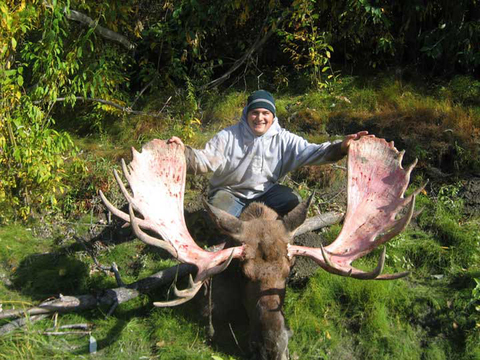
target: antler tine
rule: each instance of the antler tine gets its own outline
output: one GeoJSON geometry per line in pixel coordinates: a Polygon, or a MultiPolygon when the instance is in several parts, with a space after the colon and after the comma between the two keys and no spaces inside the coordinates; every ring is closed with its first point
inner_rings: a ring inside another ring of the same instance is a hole
{"type": "MultiPolygon", "coordinates": [[[[131,179],[131,175],[127,165],[126,164],[124,159],[122,157],[121,162],[122,170],[125,177],[130,184],[131,179]]],[[[135,149],[132,150],[136,151],[135,149]]],[[[135,152],[134,153],[135,155],[135,152]]]]}
{"type": "Polygon", "coordinates": [[[153,306],[162,307],[170,307],[182,304],[192,299],[198,292],[207,279],[214,275],[219,273],[225,270],[229,265],[232,260],[234,255],[234,251],[232,251],[230,257],[224,263],[206,271],[205,275],[205,279],[197,282],[194,281],[192,276],[190,273],[189,280],[189,285],[188,289],[178,290],[175,285],[174,289],[174,293],[177,299],[171,301],[163,302],[155,302],[153,306]]]}
{"type": "Polygon", "coordinates": [[[410,271],[406,271],[404,272],[397,273],[391,274],[384,274],[379,276],[374,280],[393,280],[405,277],[409,275],[410,273],[410,271]]]}
{"type": "Polygon", "coordinates": [[[306,207],[308,208],[306,209],[310,208],[312,202],[315,196],[315,190],[313,190],[311,195],[309,197],[307,201],[306,207]]]}
{"type": "Polygon", "coordinates": [[[418,161],[417,157],[405,170],[408,177],[409,177],[413,169],[416,165],[418,161]]]}
{"type": "Polygon", "coordinates": [[[205,281],[200,281],[202,282],[195,283],[191,282],[191,286],[188,289],[180,291],[175,288],[174,291],[175,295],[179,296],[177,299],[171,301],[161,302],[153,302],[154,306],[159,307],[171,307],[179,305],[187,302],[193,298],[198,292],[201,288],[204,282],[205,281]],[[181,296],[181,295],[185,294],[185,296],[181,296]]]}
{"type": "Polygon", "coordinates": [[[324,267],[324,269],[331,273],[336,274],[343,276],[350,277],[352,272],[352,268],[348,271],[343,270],[338,268],[334,266],[326,252],[322,244],[320,242],[320,245],[321,253],[325,262],[324,267]]]}
{"type": "Polygon", "coordinates": [[[139,219],[135,216],[132,204],[129,204],[129,211],[130,221],[133,230],[136,236],[142,241],[147,244],[152,246],[159,247],[167,251],[171,254],[176,258],[179,256],[175,248],[167,242],[163,240],[158,239],[148,235],[140,229],[138,222],[139,219]]]}
{"type": "Polygon", "coordinates": [[[381,255],[378,262],[377,266],[374,270],[370,272],[366,272],[352,273],[351,277],[362,280],[367,280],[376,279],[383,271],[385,261],[386,253],[386,247],[384,247],[381,255]]]}
{"type": "Polygon", "coordinates": [[[102,201],[111,213],[125,221],[128,222],[130,221],[129,215],[115,207],[105,196],[101,190],[99,190],[99,194],[100,196],[102,201]]]}
{"type": "Polygon", "coordinates": [[[421,211],[416,212],[414,211],[416,196],[424,189],[428,182],[427,182],[419,188],[414,191],[410,196],[405,199],[405,201],[408,205],[407,211],[405,215],[400,219],[394,222],[392,226],[378,239],[374,241],[375,246],[382,244],[387,242],[400,233],[407,227],[413,217],[417,216],[421,211]]]}
{"type": "Polygon", "coordinates": [[[196,293],[195,288],[196,288],[196,284],[203,283],[203,281],[195,283],[191,274],[189,276],[189,284],[188,288],[182,290],[178,290],[178,289],[175,285],[174,290],[174,294],[178,297],[189,297],[192,293],[192,292],[196,293]]]}
{"type": "Polygon", "coordinates": [[[230,264],[234,256],[234,251],[233,249],[228,259],[224,262],[223,263],[212,268],[207,270],[206,273],[206,278],[208,278],[220,273],[224,271],[230,264]]]}
{"type": "Polygon", "coordinates": [[[384,248],[378,262],[377,267],[373,271],[369,272],[364,272],[360,270],[351,267],[348,271],[335,267],[330,260],[322,244],[320,244],[321,253],[325,262],[325,266],[324,269],[331,273],[343,276],[348,277],[365,280],[373,279],[377,279],[379,275],[383,272],[386,254],[386,248],[384,248]],[[357,272],[353,272],[354,269],[357,272]]]}
{"type": "MultiPolygon", "coordinates": [[[[128,192],[126,188],[117,171],[114,168],[113,172],[118,185],[119,185],[121,191],[124,196],[129,203],[132,204],[134,203],[133,199],[129,193],[128,192]]],[[[125,175],[125,171],[124,169],[124,173],[125,175]]],[[[127,180],[128,182],[128,177],[127,180]]]]}

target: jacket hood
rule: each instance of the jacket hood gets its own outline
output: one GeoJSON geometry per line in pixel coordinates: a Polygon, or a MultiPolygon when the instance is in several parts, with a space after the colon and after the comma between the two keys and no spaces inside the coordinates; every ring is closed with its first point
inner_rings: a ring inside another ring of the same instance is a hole
{"type": "Polygon", "coordinates": [[[244,134],[248,139],[261,138],[269,138],[277,134],[281,131],[281,128],[278,121],[278,118],[275,116],[272,124],[268,131],[264,134],[259,136],[255,135],[251,129],[248,123],[247,116],[247,106],[245,106],[242,112],[242,116],[239,122],[243,129],[244,134]]]}

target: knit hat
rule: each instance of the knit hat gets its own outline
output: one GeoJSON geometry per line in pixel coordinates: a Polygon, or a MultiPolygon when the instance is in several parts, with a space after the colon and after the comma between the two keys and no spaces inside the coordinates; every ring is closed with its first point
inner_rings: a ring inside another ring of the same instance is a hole
{"type": "Polygon", "coordinates": [[[253,93],[248,97],[247,106],[247,113],[253,110],[258,108],[262,108],[266,109],[270,111],[275,115],[276,111],[275,105],[275,101],[271,93],[267,91],[263,90],[258,90],[253,93]]]}

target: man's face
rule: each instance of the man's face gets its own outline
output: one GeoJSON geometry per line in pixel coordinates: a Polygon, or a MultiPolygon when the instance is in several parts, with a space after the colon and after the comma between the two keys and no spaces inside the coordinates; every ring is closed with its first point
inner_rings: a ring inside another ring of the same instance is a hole
{"type": "Polygon", "coordinates": [[[258,108],[252,110],[248,112],[247,117],[248,124],[255,135],[260,136],[266,133],[269,129],[273,123],[274,117],[273,113],[266,109],[262,108],[258,108]]]}

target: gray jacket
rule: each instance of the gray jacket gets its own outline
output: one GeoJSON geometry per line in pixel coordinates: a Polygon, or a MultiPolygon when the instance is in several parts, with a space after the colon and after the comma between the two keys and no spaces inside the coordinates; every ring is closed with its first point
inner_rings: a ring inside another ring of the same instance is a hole
{"type": "Polygon", "coordinates": [[[203,150],[194,149],[187,147],[186,151],[188,168],[189,173],[202,173],[213,172],[210,182],[210,194],[222,189],[230,192],[239,197],[251,199],[261,196],[289,172],[305,165],[317,165],[330,163],[340,160],[344,155],[341,151],[341,140],[319,144],[311,144],[301,137],[281,128],[276,117],[272,125],[264,135],[256,136],[251,130],[247,122],[245,107],[241,119],[238,123],[219,132],[208,142],[203,150]]]}

